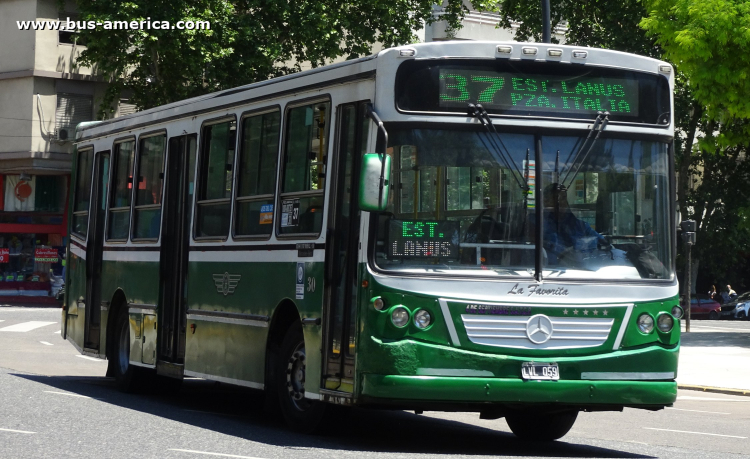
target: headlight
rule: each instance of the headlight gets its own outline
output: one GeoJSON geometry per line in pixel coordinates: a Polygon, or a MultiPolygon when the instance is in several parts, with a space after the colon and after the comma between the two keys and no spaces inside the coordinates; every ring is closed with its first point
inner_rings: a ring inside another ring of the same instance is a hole
{"type": "Polygon", "coordinates": [[[416,327],[422,329],[426,329],[431,323],[431,314],[423,309],[418,311],[414,316],[414,323],[416,327]]]}
{"type": "Polygon", "coordinates": [[[645,334],[648,334],[652,332],[654,327],[654,319],[649,314],[645,313],[639,316],[637,320],[637,325],[640,331],[645,334]]]}
{"type": "Polygon", "coordinates": [[[672,307],[671,312],[672,316],[677,319],[681,319],[684,313],[684,312],[680,306],[676,305],[672,307]]]}
{"type": "Polygon", "coordinates": [[[393,324],[398,328],[402,328],[408,324],[410,314],[406,308],[402,306],[397,306],[399,307],[394,308],[392,312],[391,319],[393,324]]]}
{"type": "Polygon", "coordinates": [[[658,316],[657,321],[657,326],[661,332],[667,333],[671,331],[674,325],[674,319],[668,313],[663,313],[658,316]]]}

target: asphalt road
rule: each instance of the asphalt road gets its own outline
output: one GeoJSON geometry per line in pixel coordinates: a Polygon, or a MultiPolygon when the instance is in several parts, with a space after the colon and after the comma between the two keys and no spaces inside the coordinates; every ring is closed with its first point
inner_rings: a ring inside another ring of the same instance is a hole
{"type": "MultiPolygon", "coordinates": [[[[674,408],[653,412],[628,409],[621,413],[581,413],[571,432],[560,441],[543,444],[528,444],[515,439],[503,420],[479,420],[476,413],[415,413],[354,410],[332,412],[324,434],[313,436],[296,435],[286,430],[281,422],[263,412],[261,393],[194,379],[185,381],[180,390],[167,393],[121,394],[104,375],[107,363],[82,357],[59,336],[59,309],[0,308],[0,458],[83,457],[196,458],[205,457],[287,458],[374,457],[380,458],[465,457],[641,457],[692,458],[739,457],[750,452],[750,397],[681,391],[674,408]]],[[[735,328],[734,322],[715,322],[710,326],[735,328]]]]}

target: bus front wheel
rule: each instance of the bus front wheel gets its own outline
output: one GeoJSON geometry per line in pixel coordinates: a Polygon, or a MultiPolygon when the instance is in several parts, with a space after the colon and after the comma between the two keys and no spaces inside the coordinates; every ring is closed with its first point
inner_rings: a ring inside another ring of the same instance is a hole
{"type": "Polygon", "coordinates": [[[548,413],[531,411],[529,412],[519,412],[506,415],[506,421],[512,432],[522,440],[549,441],[557,440],[567,434],[572,427],[578,415],[578,411],[566,411],[554,413],[548,413]]]}
{"type": "Polygon", "coordinates": [[[320,402],[310,400],[305,398],[305,390],[306,368],[307,362],[304,338],[300,323],[296,322],[289,329],[284,337],[277,362],[276,375],[276,388],[282,415],[285,421],[293,430],[303,433],[313,433],[320,424],[325,410],[325,405],[320,402]]]}

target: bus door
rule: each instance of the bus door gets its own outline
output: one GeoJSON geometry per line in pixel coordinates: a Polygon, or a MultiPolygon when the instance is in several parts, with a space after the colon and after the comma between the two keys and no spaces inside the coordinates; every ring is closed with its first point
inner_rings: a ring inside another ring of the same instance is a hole
{"type": "Polygon", "coordinates": [[[92,182],[93,187],[88,229],[88,240],[86,250],[86,282],[84,303],[85,305],[84,348],[99,351],[101,324],[101,280],[103,245],[105,226],[106,207],[108,192],[110,160],[110,151],[96,153],[95,159],[94,174],[92,182]]]}
{"type": "Polygon", "coordinates": [[[170,138],[168,147],[164,207],[161,242],[160,265],[160,308],[162,315],[160,319],[159,354],[159,361],[156,372],[168,374],[172,373],[159,363],[167,362],[183,364],[185,351],[187,272],[190,229],[197,136],[193,134],[170,138]]]}
{"type": "Polygon", "coordinates": [[[338,109],[338,136],[337,155],[334,159],[335,181],[331,196],[327,237],[326,266],[326,331],[326,351],[323,388],[352,394],[354,388],[356,309],[358,291],[356,287],[358,263],[357,259],[359,238],[360,213],[356,202],[360,159],[366,148],[368,121],[364,115],[367,101],[340,105],[338,109]]]}

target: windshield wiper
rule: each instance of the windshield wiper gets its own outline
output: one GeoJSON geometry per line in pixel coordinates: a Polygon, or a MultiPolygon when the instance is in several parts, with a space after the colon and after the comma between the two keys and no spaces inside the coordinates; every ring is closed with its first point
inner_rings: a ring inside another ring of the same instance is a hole
{"type": "Polygon", "coordinates": [[[502,164],[509,170],[519,186],[524,192],[528,191],[528,185],[524,183],[524,174],[513,161],[510,153],[503,143],[488,114],[481,104],[476,104],[468,103],[468,114],[476,119],[482,124],[486,131],[487,138],[492,146],[492,148],[488,147],[481,136],[479,135],[480,140],[487,149],[495,158],[495,160],[502,164]]]}
{"type": "MultiPolygon", "coordinates": [[[[564,187],[568,188],[577,175],[591,150],[598,139],[601,133],[607,125],[608,121],[609,112],[598,112],[596,119],[584,141],[576,152],[572,162],[567,171],[565,176],[559,184],[564,187]],[[571,182],[567,185],[565,184],[579,157],[594,132],[597,132],[577,166],[575,173],[572,175],[571,182]]],[[[571,150],[571,154],[569,154],[568,159],[569,160],[573,150],[571,150]]],[[[573,148],[575,149],[575,144],[573,148]]]]}

